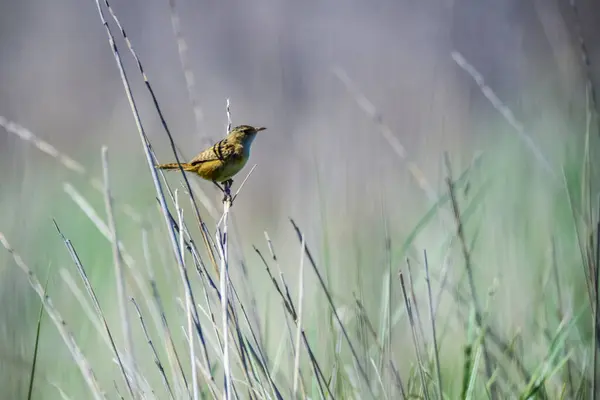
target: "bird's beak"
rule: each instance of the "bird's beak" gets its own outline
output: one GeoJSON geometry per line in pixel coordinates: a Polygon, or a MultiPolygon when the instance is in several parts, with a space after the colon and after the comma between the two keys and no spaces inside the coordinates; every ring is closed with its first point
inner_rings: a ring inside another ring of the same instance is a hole
{"type": "Polygon", "coordinates": [[[262,131],[268,129],[265,127],[260,127],[256,128],[256,130],[257,132],[262,131]]]}

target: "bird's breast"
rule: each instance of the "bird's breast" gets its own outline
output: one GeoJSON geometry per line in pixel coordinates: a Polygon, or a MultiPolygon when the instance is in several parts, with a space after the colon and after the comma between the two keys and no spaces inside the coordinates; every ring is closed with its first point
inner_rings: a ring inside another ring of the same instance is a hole
{"type": "Polygon", "coordinates": [[[232,177],[238,173],[242,169],[243,169],[247,161],[248,157],[234,157],[228,162],[223,164],[220,175],[222,175],[221,179],[224,181],[232,177]]]}

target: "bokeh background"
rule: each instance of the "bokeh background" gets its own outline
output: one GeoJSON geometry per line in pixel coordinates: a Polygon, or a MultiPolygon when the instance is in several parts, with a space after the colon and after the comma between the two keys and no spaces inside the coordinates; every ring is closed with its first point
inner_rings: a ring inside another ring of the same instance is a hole
{"type": "MultiPolygon", "coordinates": [[[[550,237],[561,214],[552,199],[565,191],[549,177],[513,129],[485,97],[473,79],[452,60],[451,51],[461,52],[514,114],[561,177],[561,166],[579,156],[586,128],[586,86],[589,76],[597,88],[600,81],[600,4],[591,0],[577,1],[578,16],[568,1],[385,0],[333,2],[317,1],[176,1],[187,66],[194,74],[193,94],[199,110],[195,117],[181,64],[168,0],[114,0],[114,8],[144,66],[175,139],[188,158],[224,134],[227,119],[224,105],[229,97],[233,123],[268,126],[253,146],[252,163],[258,164],[234,209],[236,255],[257,264],[251,245],[266,249],[263,232],[267,230],[279,249],[284,269],[295,272],[300,251],[287,217],[293,217],[305,231],[307,242],[330,273],[330,284],[341,300],[352,300],[347,278],[362,270],[363,287],[377,310],[384,268],[384,225],[397,249],[432,203],[409,171],[416,164],[436,194],[445,192],[443,154],[448,151],[457,175],[480,152],[493,183],[479,217],[483,292],[493,285],[499,286],[496,316],[508,332],[530,318],[526,305],[544,295],[535,286],[543,274],[550,237]],[[379,128],[333,71],[341,68],[376,109],[376,113],[406,150],[406,157],[399,157],[379,128]],[[584,39],[590,60],[589,70],[582,62],[578,34],[584,39]],[[535,245],[522,239],[536,236],[535,245]]],[[[108,145],[115,201],[134,205],[142,216],[160,226],[151,180],[138,135],[94,1],[6,1],[0,1],[0,116],[22,125],[86,167],[90,176],[101,177],[100,146],[108,145]]],[[[49,291],[91,353],[97,342],[57,272],[73,265],[51,221],[53,217],[73,241],[108,311],[115,305],[110,246],[63,190],[64,181],[79,189],[104,217],[103,199],[86,180],[4,128],[0,131],[0,229],[42,279],[50,271],[49,291]]],[[[26,389],[38,301],[8,253],[0,251],[0,374],[11,398],[20,398],[26,389]]],[[[144,127],[161,162],[173,159],[168,141],[137,69],[121,37],[116,37],[140,110],[144,127]]],[[[49,324],[43,340],[56,348],[42,353],[42,376],[78,387],[81,379],[72,368],[51,369],[52,363],[72,363],[49,324]]],[[[414,248],[438,248],[450,228],[441,221],[416,238],[414,248]]],[[[119,231],[136,257],[142,257],[139,227],[119,214],[119,231]]],[[[574,266],[569,285],[573,304],[583,301],[581,271],[574,266]]],[[[251,278],[257,288],[268,285],[258,263],[251,278]]],[[[221,198],[208,183],[197,182],[214,204],[221,198]]],[[[575,247],[570,237],[563,247],[564,258],[569,261],[575,247]]],[[[397,250],[393,261],[395,270],[402,265],[404,254],[397,250]]],[[[267,304],[273,300],[265,293],[259,304],[267,304]]],[[[179,176],[168,180],[179,187],[179,176]]]]}

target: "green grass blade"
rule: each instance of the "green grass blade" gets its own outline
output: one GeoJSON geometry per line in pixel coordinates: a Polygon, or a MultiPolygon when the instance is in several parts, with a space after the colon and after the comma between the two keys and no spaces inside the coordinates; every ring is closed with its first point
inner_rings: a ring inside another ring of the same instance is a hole
{"type": "MultiPolygon", "coordinates": [[[[36,330],[36,335],[35,340],[34,351],[30,376],[28,391],[27,399],[30,400],[32,399],[33,391],[33,386],[34,382],[39,348],[39,340],[40,336],[42,319],[43,315],[44,307],[43,300],[40,305],[40,309],[38,314],[38,318],[36,330]]],[[[44,293],[46,293],[50,274],[49,275],[50,266],[48,269],[46,280],[44,287],[44,293]]]]}

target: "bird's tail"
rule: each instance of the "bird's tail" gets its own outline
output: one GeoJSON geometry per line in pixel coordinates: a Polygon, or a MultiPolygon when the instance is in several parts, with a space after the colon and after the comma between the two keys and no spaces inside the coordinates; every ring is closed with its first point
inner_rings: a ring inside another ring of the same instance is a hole
{"type": "MultiPolygon", "coordinates": [[[[166,164],[157,164],[155,168],[167,170],[179,169],[179,165],[176,163],[168,163],[166,164]]],[[[189,164],[185,163],[181,163],[182,168],[187,171],[188,170],[189,170],[191,166],[189,164]]]]}

